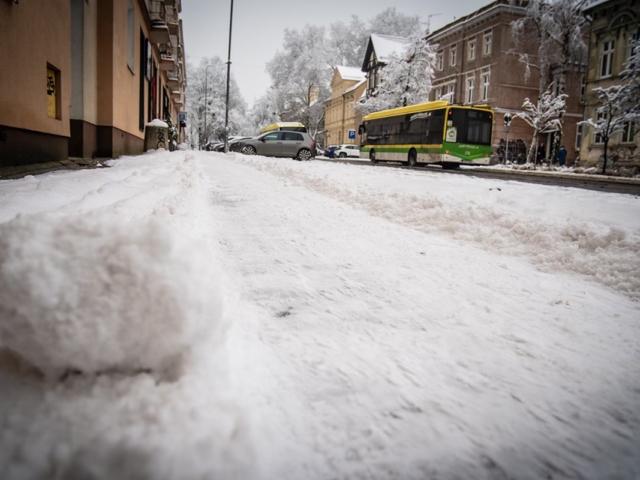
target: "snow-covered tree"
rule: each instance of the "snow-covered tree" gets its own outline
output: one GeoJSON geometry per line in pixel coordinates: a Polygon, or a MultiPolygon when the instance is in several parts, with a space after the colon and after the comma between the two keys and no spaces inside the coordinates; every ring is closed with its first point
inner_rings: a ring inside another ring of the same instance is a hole
{"type": "MultiPolygon", "coordinates": [[[[190,138],[193,145],[194,140],[201,149],[209,140],[223,140],[227,134],[225,130],[226,114],[226,79],[227,69],[226,65],[218,56],[210,58],[203,58],[196,68],[188,62],[187,67],[189,81],[186,94],[187,103],[186,108],[189,113],[189,122],[197,127],[191,136],[196,135],[197,139],[190,138]]],[[[229,133],[239,133],[246,129],[245,120],[247,106],[232,75],[230,80],[229,99],[229,133]]]]}
{"type": "Polygon", "coordinates": [[[623,132],[631,119],[625,109],[626,92],[624,86],[619,85],[615,85],[607,88],[597,88],[593,91],[598,95],[600,105],[597,110],[597,115],[595,119],[591,118],[579,123],[590,126],[598,138],[599,136],[603,144],[603,167],[602,174],[606,173],[607,154],[609,141],[613,136],[623,132]]]}
{"type": "Polygon", "coordinates": [[[524,111],[515,115],[522,119],[534,129],[533,135],[527,158],[527,163],[533,163],[539,134],[543,132],[556,132],[562,129],[562,124],[560,120],[560,116],[565,110],[567,94],[555,96],[550,89],[542,94],[536,103],[531,102],[528,97],[523,104],[524,111]]]}
{"type": "Polygon", "coordinates": [[[299,31],[295,29],[285,29],[284,46],[266,66],[272,81],[271,89],[266,96],[257,101],[251,114],[251,120],[256,129],[276,120],[289,121],[299,121],[305,124],[312,135],[322,130],[324,119],[324,103],[330,96],[330,82],[334,67],[340,65],[360,67],[366,51],[369,36],[372,32],[390,35],[405,36],[422,30],[422,23],[418,16],[408,16],[400,13],[392,6],[365,23],[356,16],[352,16],[348,25],[340,21],[332,23],[328,31],[322,27],[306,25],[299,31]]]}
{"type": "MultiPolygon", "coordinates": [[[[525,16],[512,22],[512,34],[520,61],[525,67],[525,79],[530,76],[532,68],[539,70],[539,95],[543,95],[553,80],[557,93],[561,95],[566,94],[567,74],[585,61],[587,52],[584,36],[588,26],[587,20],[582,11],[586,0],[529,0],[525,8],[525,16]],[[535,60],[526,52],[527,48],[534,41],[538,48],[535,60]]],[[[554,152],[561,142],[562,129],[554,135],[554,152]]],[[[558,119],[563,124],[563,112],[558,119]]],[[[518,0],[512,0],[512,3],[519,3],[518,0]]]]}
{"type": "Polygon", "coordinates": [[[330,60],[333,66],[338,65],[361,67],[365,55],[369,37],[373,33],[383,35],[388,35],[404,37],[409,37],[420,32],[424,32],[423,23],[418,16],[405,15],[397,11],[395,7],[390,7],[372,18],[367,24],[358,17],[353,15],[348,25],[340,21],[330,24],[329,33],[330,60]]]}
{"type": "Polygon", "coordinates": [[[318,116],[322,116],[322,109],[313,108],[317,102],[324,102],[329,96],[329,86],[332,70],[326,45],[325,31],[323,27],[311,26],[307,25],[303,31],[285,29],[285,43],[282,51],[278,51],[273,59],[267,63],[267,71],[271,77],[273,86],[284,98],[282,109],[279,114],[283,121],[297,121],[301,122],[309,127],[318,123],[318,116]]]}
{"type": "Polygon", "coordinates": [[[598,97],[599,106],[596,111],[596,118],[591,118],[579,123],[591,127],[596,136],[603,142],[603,167],[602,174],[606,173],[608,146],[612,137],[623,132],[632,124],[637,135],[640,125],[640,44],[635,41],[632,45],[632,53],[625,65],[625,69],[622,73],[621,83],[607,88],[597,88],[593,90],[598,97]]]}
{"type": "Polygon", "coordinates": [[[392,54],[390,60],[382,71],[382,82],[369,98],[362,100],[357,107],[364,114],[376,111],[416,104],[428,101],[428,97],[431,90],[435,69],[436,53],[435,48],[424,39],[422,34],[414,34],[404,48],[401,54],[392,54]]]}

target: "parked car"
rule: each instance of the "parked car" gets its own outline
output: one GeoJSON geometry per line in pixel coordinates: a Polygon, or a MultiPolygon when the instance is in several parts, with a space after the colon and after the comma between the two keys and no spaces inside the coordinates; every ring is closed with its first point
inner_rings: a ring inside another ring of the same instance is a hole
{"type": "Polygon", "coordinates": [[[334,151],[340,147],[336,145],[331,145],[326,148],[323,153],[325,157],[332,158],[334,158],[334,151]]]}
{"type": "Polygon", "coordinates": [[[351,157],[355,157],[360,158],[360,149],[358,145],[346,144],[338,147],[333,153],[335,157],[344,158],[351,157]]]}
{"type": "MultiPolygon", "coordinates": [[[[234,137],[231,141],[231,138],[228,143],[229,149],[229,151],[238,151],[240,150],[236,150],[237,145],[241,142],[255,137],[243,136],[241,137],[234,137]]],[[[222,150],[219,151],[224,151],[224,143],[222,146],[222,150]]]]}
{"type": "Polygon", "coordinates": [[[288,157],[300,160],[308,160],[316,156],[317,152],[316,148],[316,144],[309,134],[303,132],[281,131],[272,131],[252,138],[243,140],[234,144],[234,151],[238,151],[247,155],[259,155],[277,157],[288,157]]]}

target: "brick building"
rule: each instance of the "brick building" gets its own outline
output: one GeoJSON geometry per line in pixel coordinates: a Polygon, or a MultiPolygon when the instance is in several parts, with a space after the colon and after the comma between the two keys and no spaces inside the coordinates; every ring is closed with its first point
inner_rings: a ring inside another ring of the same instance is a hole
{"type": "MultiPolygon", "coordinates": [[[[504,125],[504,114],[508,112],[512,115],[521,111],[525,98],[537,102],[539,87],[539,77],[536,70],[532,70],[529,77],[525,79],[525,70],[515,52],[528,54],[537,62],[537,42],[529,42],[517,48],[513,41],[511,22],[525,15],[525,8],[517,3],[512,5],[508,0],[497,0],[429,34],[427,38],[430,43],[438,45],[434,85],[430,99],[435,100],[447,94],[453,96],[451,103],[466,104],[489,104],[496,113],[494,128],[494,153],[502,141],[508,140],[504,125]]],[[[564,122],[563,144],[575,146],[577,124],[582,118],[582,105],[580,101],[580,74],[576,73],[567,78],[567,92],[569,96],[564,122]]],[[[517,118],[512,121],[508,137],[511,153],[525,155],[532,139],[533,130],[522,120],[517,118]]],[[[551,136],[544,133],[539,140],[545,145],[549,156],[551,148],[551,136]]],[[[567,163],[572,163],[578,155],[577,148],[567,148],[568,152],[567,163]]]]}

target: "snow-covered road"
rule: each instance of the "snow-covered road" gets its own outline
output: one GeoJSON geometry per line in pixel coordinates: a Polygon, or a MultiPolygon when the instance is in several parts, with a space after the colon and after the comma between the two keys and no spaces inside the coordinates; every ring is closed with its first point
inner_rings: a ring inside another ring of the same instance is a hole
{"type": "MultiPolygon", "coordinates": [[[[190,257],[186,269],[173,265],[174,256],[152,258],[179,273],[175,291],[188,273],[193,280],[187,300],[179,304],[181,334],[198,333],[190,357],[170,379],[154,373],[155,356],[177,347],[170,342],[135,360],[152,371],[126,372],[130,357],[120,357],[116,372],[43,381],[6,353],[0,354],[0,381],[12,391],[1,399],[0,469],[9,472],[6,478],[45,478],[47,472],[103,478],[430,479],[636,478],[640,473],[640,203],[634,197],[421,172],[195,152],[173,152],[121,159],[108,170],[64,173],[0,183],[0,248],[39,233],[82,224],[86,216],[110,225],[114,214],[129,227],[115,232],[120,243],[130,242],[126,232],[154,220],[162,222],[169,248],[184,236],[196,242],[176,251],[190,257]],[[220,328],[202,328],[201,313],[220,328]],[[202,296],[208,291],[215,301],[210,306],[202,296]],[[207,277],[208,270],[216,271],[217,283],[207,277]],[[51,229],[34,228],[52,221],[51,229]]],[[[59,238],[38,238],[15,266],[35,254],[46,266],[59,238]]],[[[156,301],[153,280],[141,299],[127,299],[140,307],[156,301]]],[[[133,333],[163,335],[151,320],[134,328],[133,333]]],[[[17,296],[35,287],[33,281],[18,278],[17,296]]],[[[86,365],[98,357],[99,348],[80,352],[86,365]]],[[[110,319],[95,308],[89,312],[98,322],[110,319]]],[[[36,309],[40,322],[59,322],[36,309]]],[[[122,340],[107,330],[101,341],[122,340]]],[[[3,282],[11,278],[0,262],[3,282]]],[[[82,241],[62,238],[73,247],[82,241]]],[[[50,357],[63,364],[64,355],[50,357]]],[[[34,339],[31,346],[48,347],[34,339]]],[[[62,259],[74,263],[74,254],[62,259]]]]}

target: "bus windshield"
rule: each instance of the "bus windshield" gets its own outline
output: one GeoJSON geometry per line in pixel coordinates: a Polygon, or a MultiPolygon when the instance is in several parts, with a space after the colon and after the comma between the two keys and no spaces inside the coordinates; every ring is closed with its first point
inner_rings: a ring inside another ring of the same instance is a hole
{"type": "Polygon", "coordinates": [[[450,108],[447,124],[447,130],[449,131],[451,127],[455,128],[456,134],[455,139],[447,137],[446,141],[452,141],[458,143],[481,145],[491,145],[492,119],[492,114],[490,111],[455,108],[450,108]]]}

